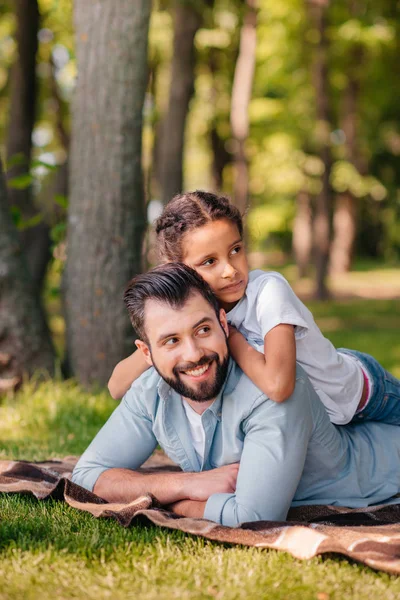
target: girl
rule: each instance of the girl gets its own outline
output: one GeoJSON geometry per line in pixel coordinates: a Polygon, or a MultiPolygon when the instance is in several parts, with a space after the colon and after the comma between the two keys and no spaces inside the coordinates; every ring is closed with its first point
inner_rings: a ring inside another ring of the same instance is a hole
{"type": "MultiPolygon", "coordinates": [[[[202,191],[197,191],[176,196],[166,207],[156,223],[157,240],[162,261],[183,262],[197,271],[210,285],[227,314],[230,325],[229,346],[231,354],[249,378],[273,401],[283,402],[292,394],[295,384],[295,362],[299,362],[308,374],[333,423],[342,424],[361,419],[379,420],[400,425],[400,381],[386,371],[372,356],[356,351],[343,349],[337,350],[321,333],[310,312],[295,294],[283,276],[275,272],[249,271],[243,241],[243,225],[240,213],[226,198],[202,191]]],[[[148,367],[141,353],[136,352],[116,366],[109,382],[109,391],[115,399],[122,397],[132,383],[148,367]]]]}

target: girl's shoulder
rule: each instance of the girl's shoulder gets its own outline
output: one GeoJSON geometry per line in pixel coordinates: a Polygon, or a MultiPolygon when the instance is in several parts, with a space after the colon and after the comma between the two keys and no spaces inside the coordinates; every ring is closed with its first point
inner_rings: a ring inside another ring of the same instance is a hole
{"type": "Polygon", "coordinates": [[[297,296],[284,276],[277,272],[273,271],[254,270],[249,273],[249,279],[246,291],[246,295],[250,304],[254,304],[261,301],[263,304],[268,300],[269,304],[288,302],[290,303],[297,302],[297,296]]]}
{"type": "Polygon", "coordinates": [[[248,286],[247,287],[252,290],[259,290],[264,287],[267,283],[271,282],[278,282],[283,283],[289,286],[289,284],[285,277],[279,273],[274,271],[265,271],[260,269],[256,269],[249,272],[248,286]]]}

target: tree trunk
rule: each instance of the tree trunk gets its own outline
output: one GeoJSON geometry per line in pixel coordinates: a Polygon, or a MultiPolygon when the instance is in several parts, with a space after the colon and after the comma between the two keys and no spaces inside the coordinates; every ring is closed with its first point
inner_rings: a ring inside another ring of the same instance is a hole
{"type": "Polygon", "coordinates": [[[296,204],[297,209],[293,227],[293,234],[292,243],[293,251],[297,265],[299,278],[307,276],[307,270],[310,263],[312,247],[312,218],[311,201],[309,193],[302,189],[298,194],[296,204]]]}
{"type": "Polygon", "coordinates": [[[313,244],[316,273],[316,298],[325,300],[329,295],[326,283],[331,238],[332,204],[332,192],[330,184],[330,178],[332,162],[330,143],[331,121],[329,98],[328,63],[327,13],[329,0],[311,0],[310,4],[312,16],[319,35],[319,39],[315,49],[314,68],[314,79],[317,123],[316,128],[316,140],[319,154],[324,166],[320,192],[316,197],[313,227],[313,244]]]}
{"type": "Polygon", "coordinates": [[[353,251],[357,230],[357,200],[348,190],[338,195],[336,199],[333,223],[334,236],[331,248],[329,269],[331,274],[336,274],[348,272],[350,270],[353,256],[353,251]]]}
{"type": "Polygon", "coordinates": [[[142,140],[142,112],[147,80],[147,43],[151,3],[147,0],[104,0],[100,3],[86,0],[78,0],[75,4],[75,20],[77,44],[78,79],[73,106],[72,132],[70,158],[70,195],[67,242],[66,293],[67,344],[69,363],[73,372],[83,384],[106,383],[115,364],[132,349],[133,334],[122,299],[124,289],[129,279],[141,270],[141,252],[143,235],[146,225],[141,162],[142,140]]]}
{"type": "Polygon", "coordinates": [[[19,384],[24,373],[31,374],[37,370],[45,371],[52,375],[54,368],[54,352],[46,322],[37,297],[34,292],[25,258],[22,252],[18,236],[10,217],[4,178],[0,161],[0,392],[9,389],[13,389],[19,384]]]}
{"type": "Polygon", "coordinates": [[[190,101],[194,93],[195,65],[195,55],[194,38],[202,22],[201,12],[191,4],[176,0],[174,12],[174,38],[168,111],[162,127],[161,174],[162,200],[165,204],[176,194],[183,190],[183,163],[185,127],[190,101]]]}
{"type": "MultiPolygon", "coordinates": [[[[332,274],[348,272],[351,267],[357,230],[358,212],[358,199],[348,190],[337,197],[333,222],[333,229],[334,235],[331,248],[329,269],[332,274]]],[[[358,119],[357,110],[360,91],[360,72],[362,72],[363,52],[361,46],[356,46],[351,53],[351,64],[348,70],[348,80],[346,89],[344,94],[342,128],[345,134],[346,140],[345,146],[347,160],[357,169],[361,172],[361,161],[357,141],[358,119]]],[[[351,0],[350,5],[351,15],[356,19],[359,13],[358,0],[351,0]]]]}
{"type": "MultiPolygon", "coordinates": [[[[223,188],[223,173],[225,168],[232,160],[232,155],[227,149],[225,143],[225,139],[221,138],[218,131],[217,116],[214,114],[209,131],[212,156],[211,170],[212,186],[216,192],[220,192],[223,188]]],[[[217,106],[219,91],[217,80],[218,73],[220,69],[218,62],[218,54],[216,49],[210,49],[208,62],[212,80],[210,99],[214,106],[217,106]]]]}
{"type": "MultiPolygon", "coordinates": [[[[36,79],[36,57],[38,46],[38,33],[40,18],[37,0],[15,0],[15,8],[17,24],[17,59],[12,69],[10,112],[7,145],[7,156],[8,160],[17,155],[21,156],[23,163],[13,166],[8,173],[8,179],[29,173],[32,145],[31,141],[35,118],[37,90],[36,79]]],[[[50,253],[49,228],[42,222],[37,225],[20,231],[21,244],[26,254],[29,268],[34,286],[38,292],[41,288],[50,253]]],[[[38,213],[33,202],[31,186],[21,189],[15,189],[10,186],[8,193],[9,203],[19,209],[23,221],[28,220],[38,213]]]]}
{"type": "Polygon", "coordinates": [[[248,136],[249,126],[248,110],[251,96],[255,66],[256,50],[257,0],[245,0],[246,9],[241,30],[239,52],[235,70],[232,90],[231,111],[231,127],[234,144],[234,202],[243,214],[248,205],[249,185],[248,165],[245,148],[245,143],[248,136]]]}

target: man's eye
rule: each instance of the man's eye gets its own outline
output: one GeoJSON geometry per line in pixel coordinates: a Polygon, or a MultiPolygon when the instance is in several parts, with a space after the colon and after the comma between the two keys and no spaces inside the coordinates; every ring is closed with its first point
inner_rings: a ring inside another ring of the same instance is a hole
{"type": "Polygon", "coordinates": [[[215,263],[215,259],[214,258],[210,258],[208,259],[202,263],[202,266],[210,266],[214,264],[215,263]]]}
{"type": "Polygon", "coordinates": [[[202,335],[206,334],[210,332],[210,328],[209,326],[205,326],[201,328],[200,328],[197,333],[201,335],[202,335]]]}
{"type": "Polygon", "coordinates": [[[178,342],[178,338],[170,338],[164,342],[164,346],[165,345],[171,346],[174,345],[178,342]]]}

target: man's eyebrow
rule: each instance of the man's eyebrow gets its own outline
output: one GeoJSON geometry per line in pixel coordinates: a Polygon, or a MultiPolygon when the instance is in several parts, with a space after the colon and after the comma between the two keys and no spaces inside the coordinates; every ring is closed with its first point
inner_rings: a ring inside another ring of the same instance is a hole
{"type": "Polygon", "coordinates": [[[179,334],[175,333],[169,333],[165,334],[163,333],[158,337],[157,342],[158,343],[168,338],[178,337],[176,336],[179,334]]]}
{"type": "Polygon", "coordinates": [[[200,325],[207,322],[212,322],[212,319],[209,317],[206,316],[204,317],[194,324],[192,328],[194,329],[198,327],[200,325]]]}
{"type": "MultiPolygon", "coordinates": [[[[157,342],[158,343],[168,338],[171,338],[176,337],[180,334],[176,333],[167,333],[165,334],[163,333],[158,337],[157,342]]],[[[192,326],[192,329],[195,329],[200,325],[207,322],[212,322],[212,321],[211,317],[207,316],[203,317],[192,326]]]]}

